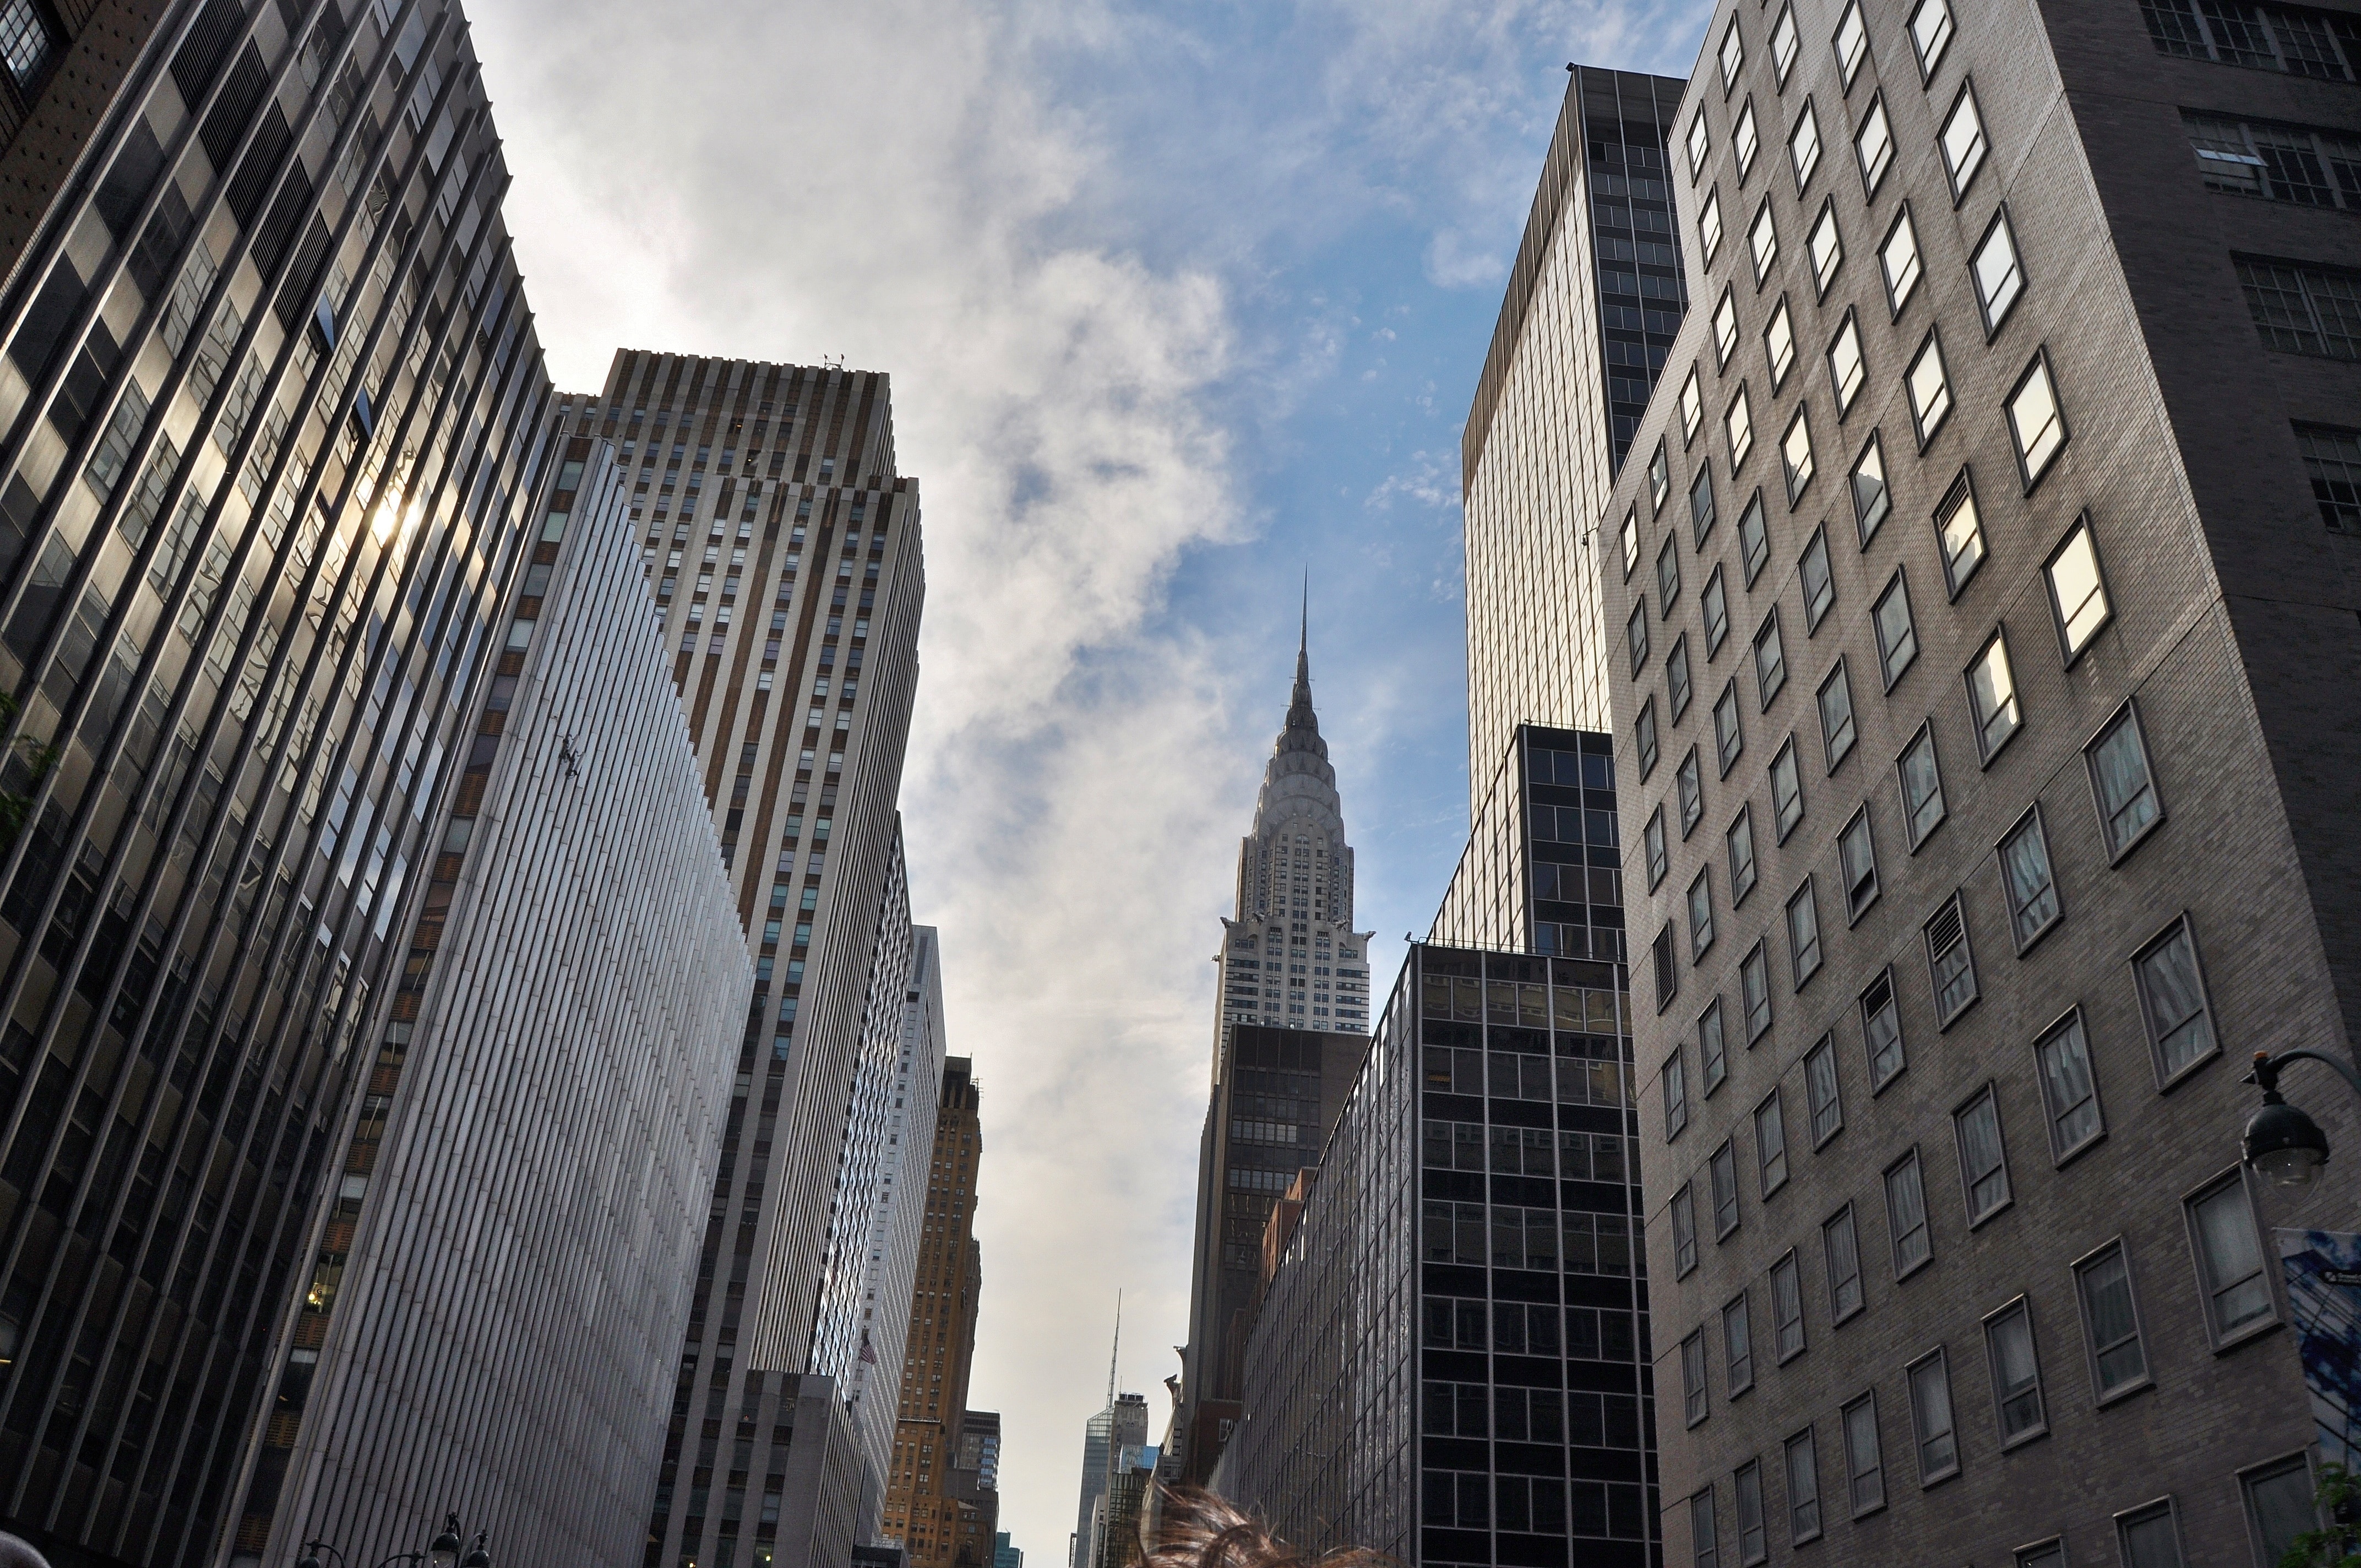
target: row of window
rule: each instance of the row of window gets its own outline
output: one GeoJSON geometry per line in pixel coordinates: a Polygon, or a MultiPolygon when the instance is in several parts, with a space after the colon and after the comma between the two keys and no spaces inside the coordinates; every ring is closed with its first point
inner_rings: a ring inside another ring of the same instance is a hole
{"type": "MultiPolygon", "coordinates": [[[[2233,1169],[2186,1198],[2183,1207],[2211,1342],[2217,1350],[2261,1332],[2279,1321],[2252,1203],[2242,1172],[2233,1169]]],[[[2118,1235],[2073,1262],[2070,1270],[2094,1409],[2153,1387],[2130,1252],[2118,1235]]],[[[2004,1453],[2048,1434],[2051,1407],[2031,1296],[2018,1296],[1980,1320],[1998,1452],[2004,1453]]],[[[1949,1349],[1940,1343],[1904,1367],[1912,1453],[1922,1490],[1960,1475],[1963,1463],[1949,1349]]],[[[1842,1406],[1838,1418],[1850,1518],[1881,1511],[1888,1500],[1875,1387],[1842,1406]]],[[[2266,1465],[2244,1478],[2259,1543],[2282,1549],[2293,1532],[2310,1527],[2310,1480],[2300,1461],[2266,1465]]],[[[1824,1528],[1816,1428],[1808,1425],[1781,1445],[1790,1541],[1797,1545],[1818,1538],[1824,1528]]],[[[1831,1322],[1861,1310],[1861,1262],[1849,1204],[1822,1227],[1831,1322]]],[[[1752,1389],[1756,1375],[1751,1294],[1743,1290],[1719,1313],[1718,1333],[1726,1398],[1735,1400],[1752,1389]]],[[[1768,1292],[1773,1313],[1772,1352],[1782,1365],[1806,1349],[1800,1264],[1792,1250],[1773,1266],[1768,1292]]],[[[1738,1563],[1751,1565],[1768,1557],[1760,1461],[1749,1461],[1732,1475],[1738,1563]]],[[[1915,1156],[1894,1170],[1912,1173],[1908,1195],[1896,1204],[1894,1171],[1887,1182],[1898,1277],[1925,1266],[1924,1212],[1915,1186],[1915,1156]]],[[[1710,1419],[1708,1329],[1700,1325],[1678,1347],[1685,1420],[1692,1428],[1710,1419]]],[[[1711,1486],[1690,1499],[1690,1523],[1697,1563],[1718,1563],[1720,1541],[1711,1486]]],[[[2021,1563],[2063,1563],[2039,1553],[2057,1545],[2055,1538],[2019,1553],[2021,1563]]],[[[2169,1557],[2125,1555],[2135,1564],[2180,1563],[2176,1534],[2169,1557]]],[[[2145,1508],[2125,1517],[2136,1522],[2153,1517],[2145,1508]]],[[[2279,1562],[2276,1549],[2258,1561],[2266,1568],[2279,1562]]]]}

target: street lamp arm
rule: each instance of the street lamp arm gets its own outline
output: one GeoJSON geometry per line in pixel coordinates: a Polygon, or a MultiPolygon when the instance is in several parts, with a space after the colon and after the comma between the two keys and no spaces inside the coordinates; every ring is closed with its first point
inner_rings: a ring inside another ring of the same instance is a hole
{"type": "Polygon", "coordinates": [[[412,1552],[393,1553],[379,1564],[377,1568],[390,1568],[395,1563],[405,1563],[414,1564],[423,1562],[426,1554],[422,1552],[412,1552]]]}
{"type": "Polygon", "coordinates": [[[2307,1048],[2297,1047],[2274,1053],[2257,1052],[2254,1058],[2254,1071],[2250,1080],[2268,1093],[2276,1090],[2278,1078],[2284,1066],[2291,1061],[2308,1059],[2326,1065],[2337,1073],[2356,1095],[2361,1095],[2361,1074],[2337,1057],[2307,1048]]]}

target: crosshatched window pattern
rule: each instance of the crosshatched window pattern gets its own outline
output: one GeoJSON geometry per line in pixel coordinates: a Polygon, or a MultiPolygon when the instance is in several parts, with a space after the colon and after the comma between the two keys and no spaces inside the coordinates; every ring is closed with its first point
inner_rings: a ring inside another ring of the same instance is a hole
{"type": "Polygon", "coordinates": [[[2103,1133],[2103,1120],[2079,1008],[2038,1038],[2035,1047],[2046,1113],[2048,1119],[2053,1158],[2060,1162],[2095,1142],[2103,1133]]]}
{"type": "Polygon", "coordinates": [[[1906,1057],[1893,984],[1891,966],[1881,970],[1861,994],[1859,1003],[1863,1029],[1864,1048],[1873,1091],[1881,1088],[1906,1065],[1906,1057]]]}

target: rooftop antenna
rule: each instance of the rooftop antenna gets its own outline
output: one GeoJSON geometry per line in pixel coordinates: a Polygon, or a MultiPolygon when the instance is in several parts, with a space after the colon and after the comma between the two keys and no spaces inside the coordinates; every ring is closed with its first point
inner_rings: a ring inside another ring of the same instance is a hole
{"type": "Polygon", "coordinates": [[[1116,1400],[1117,1375],[1116,1365],[1119,1354],[1122,1291],[1119,1287],[1115,1313],[1114,1343],[1111,1352],[1107,1406],[1112,1411],[1116,1400]]]}

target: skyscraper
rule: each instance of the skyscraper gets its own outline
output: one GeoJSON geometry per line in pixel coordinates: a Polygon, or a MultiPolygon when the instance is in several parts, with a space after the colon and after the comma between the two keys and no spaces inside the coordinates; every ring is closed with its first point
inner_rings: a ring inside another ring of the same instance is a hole
{"type": "Polygon", "coordinates": [[[605,444],[570,440],[526,577],[527,594],[502,625],[501,653],[476,731],[498,739],[478,809],[452,816],[430,870],[413,951],[439,934],[441,953],[391,1065],[363,1107],[321,1248],[335,1291],[313,1295],[298,1318],[246,1497],[248,1518],[277,1512],[271,1541],[233,1562],[291,1562],[311,1541],[404,1541],[452,1508],[519,1568],[636,1559],[668,1413],[671,1360],[687,1321],[698,1213],[710,1191],[752,973],[695,761],[640,581],[638,547],[605,444]]]}
{"type": "Polygon", "coordinates": [[[1682,82],[1586,67],[1573,71],[1462,438],[1467,628],[1471,817],[1521,723],[1601,730],[1608,714],[1597,569],[1582,542],[1596,523],[1683,315],[1686,300],[1666,170],[1666,149],[1682,82]]]}
{"type": "Polygon", "coordinates": [[[992,1568],[1024,1568],[1024,1552],[1012,1543],[1010,1531],[997,1531],[995,1537],[992,1568]]]}
{"type": "Polygon", "coordinates": [[[1126,1451],[1136,1453],[1146,1445],[1148,1417],[1145,1397],[1135,1393],[1116,1394],[1111,1371],[1109,1404],[1087,1422],[1082,1465],[1076,1534],[1070,1545],[1070,1568],[1094,1568],[1103,1552],[1108,1497],[1115,1469],[1126,1451]]]}
{"type": "Polygon", "coordinates": [[[1469,840],[1438,911],[1430,939],[1450,945],[1621,962],[1626,952],[1611,736],[1520,724],[1478,809],[1469,840]]]}
{"type": "Polygon", "coordinates": [[[981,1285],[980,1252],[972,1234],[982,1145],[979,1090],[967,1058],[947,1059],[935,1120],[926,1191],[925,1227],[912,1294],[895,1442],[883,1527],[885,1536],[906,1546],[912,1568],[948,1568],[956,1561],[959,1517],[952,1471],[966,1408],[981,1285]]]}
{"type": "MultiPolygon", "coordinates": [[[[2336,313],[2361,248],[2326,171],[2361,113],[2361,32],[2350,9],[2131,3],[1989,9],[1940,0],[1718,5],[1676,140],[1699,310],[1685,330],[1600,529],[1614,694],[1635,932],[1647,945],[1637,1028],[1670,1558],[1800,1550],[1832,1563],[1890,1563],[1938,1541],[1954,1561],[2269,1565],[2312,1511],[2311,1386],[2345,1398],[2332,1363],[2304,1354],[2276,1254],[2304,1228],[2351,1230],[2351,1172],[2293,1191],[2263,1186],[2238,1160],[2249,1054],[2301,1046],[2346,1058],[2361,1005],[2361,850],[2349,808],[2360,759],[2360,373],[2336,313]]],[[[2298,1065],[2281,1086],[2347,1147],[2361,1120],[2326,1074],[2298,1065]]]]}
{"type": "Polygon", "coordinates": [[[184,0],[61,33],[45,6],[12,8],[5,220],[12,271],[0,301],[0,674],[8,689],[0,956],[0,1522],[69,1553],[190,1565],[262,1548],[273,1499],[233,1492],[267,1402],[280,1396],[298,1299],[333,1298],[340,1278],[316,1223],[328,1186],[368,1185],[362,1091],[394,1093],[434,951],[398,922],[414,870],[433,863],[445,806],[479,802],[498,741],[465,732],[501,639],[485,634],[528,565],[527,503],[555,489],[545,458],[547,387],[498,208],[507,178],[460,13],[443,0],[280,7],[184,0]]]}
{"type": "Polygon", "coordinates": [[[767,1435],[789,1425],[767,1415],[781,1374],[828,1376],[841,1400],[859,1350],[857,1321],[846,1316],[859,1274],[851,1241],[867,1223],[836,1202],[848,1148],[871,1149],[875,1128],[857,1091],[862,1049],[888,1044],[903,971],[877,964],[878,943],[907,927],[889,892],[898,865],[896,802],[916,676],[916,635],[925,589],[916,483],[895,473],[889,389],[884,375],[619,350],[602,394],[562,404],[571,429],[618,442],[650,584],[755,963],[755,993],[738,1064],[742,1104],[726,1130],[663,1475],[651,1521],[646,1567],[760,1568],[774,1550],[758,1530],[743,1561],[740,1520],[715,1510],[732,1491],[783,1474],[767,1435]],[[751,1436],[744,1464],[722,1462],[731,1411],[751,1436]],[[831,1233],[839,1263],[829,1292],[831,1233]]]}

